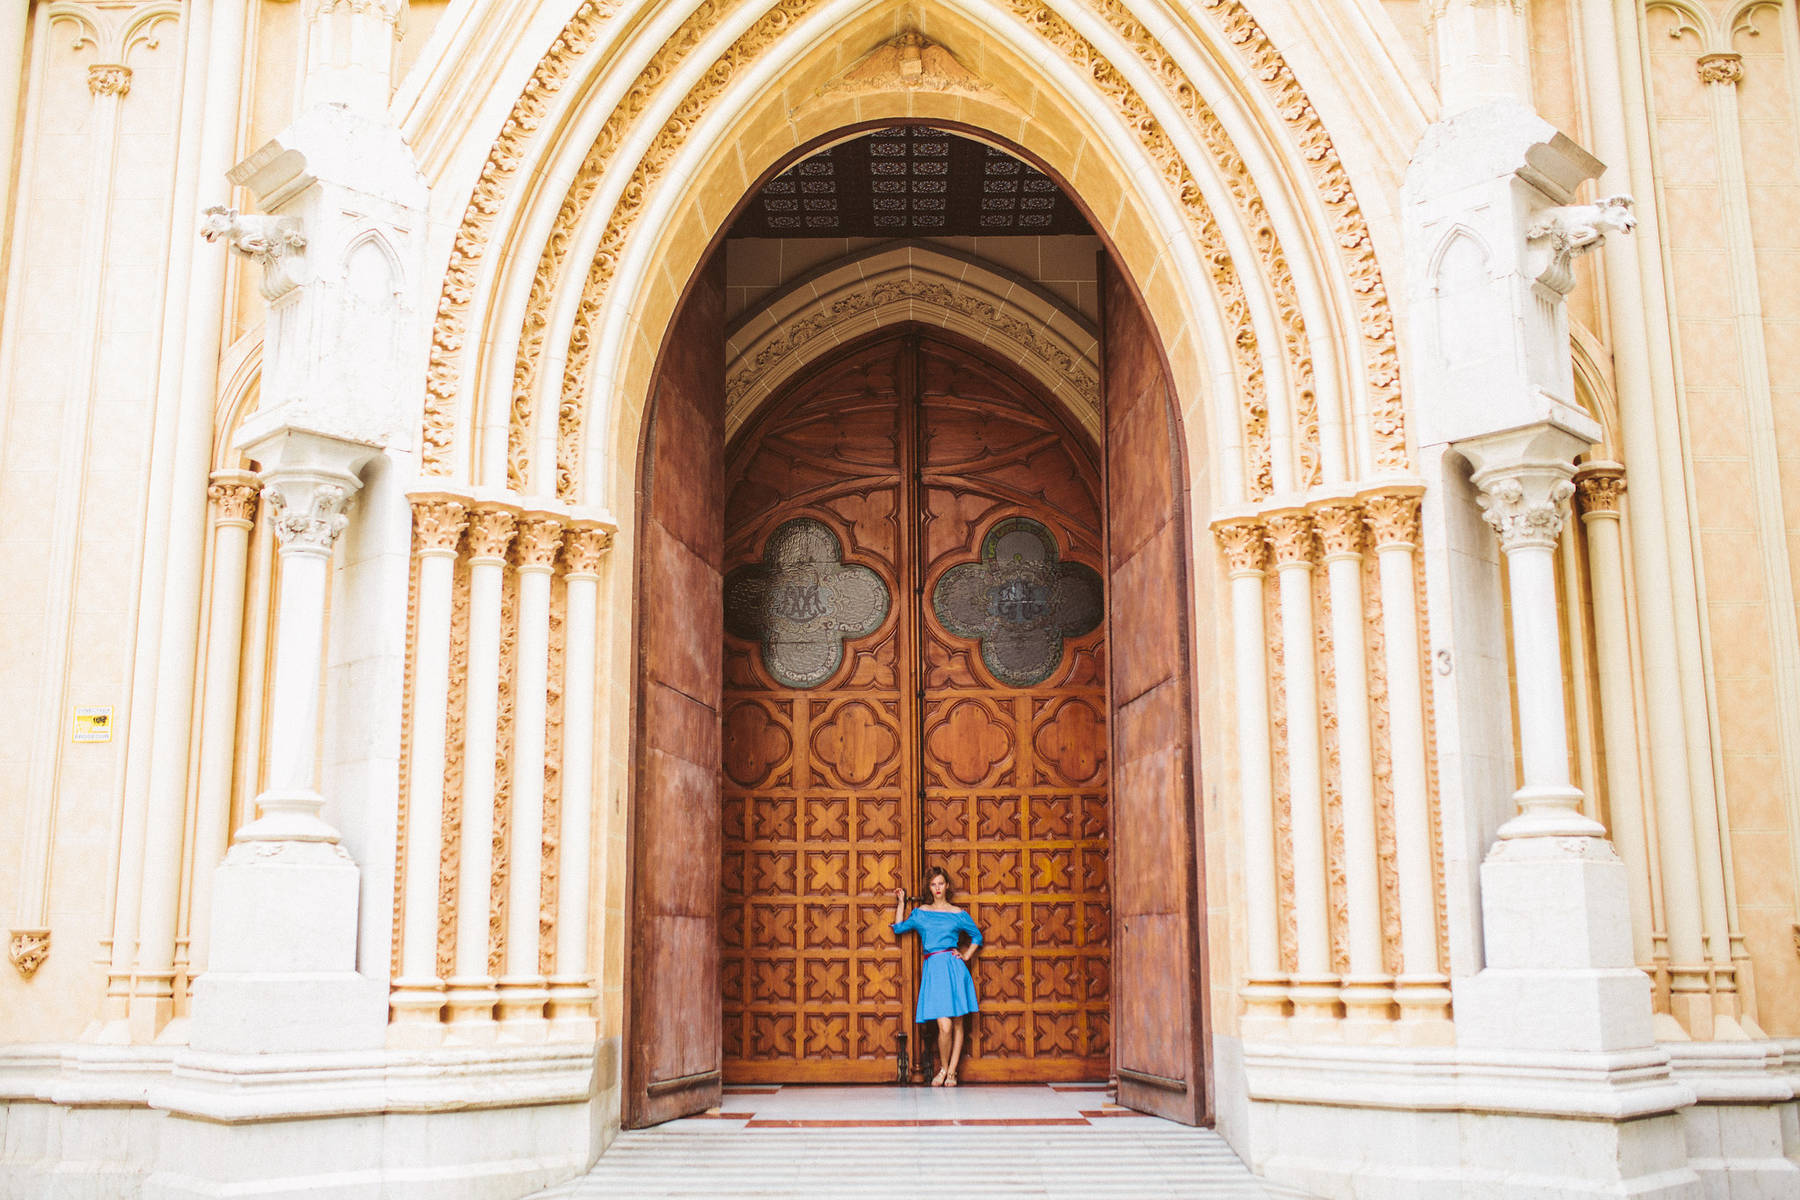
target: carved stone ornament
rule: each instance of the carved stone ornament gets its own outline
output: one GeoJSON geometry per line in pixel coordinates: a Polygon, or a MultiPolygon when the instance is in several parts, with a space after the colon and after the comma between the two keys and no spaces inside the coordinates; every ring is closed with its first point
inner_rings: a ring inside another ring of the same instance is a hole
{"type": "Polygon", "coordinates": [[[909,30],[864,57],[840,76],[820,89],[818,94],[825,95],[841,91],[863,92],[882,90],[894,85],[936,92],[982,93],[993,90],[986,82],[959,62],[946,50],[914,31],[909,30]]]}
{"type": "Polygon", "coordinates": [[[48,958],[50,952],[51,930],[42,928],[11,930],[9,944],[9,959],[23,978],[30,979],[48,958]]]}
{"type": "Polygon", "coordinates": [[[1573,260],[1600,243],[1608,233],[1630,234],[1637,222],[1632,212],[1633,199],[1628,195],[1620,194],[1602,198],[1594,203],[1550,207],[1541,211],[1526,231],[1527,240],[1546,242],[1550,258],[1548,264],[1537,276],[1537,281],[1560,294],[1567,294],[1574,285],[1573,260]]]}
{"type": "Polygon", "coordinates": [[[265,299],[273,301],[293,288],[298,282],[297,270],[299,254],[308,243],[295,218],[241,213],[227,206],[215,205],[204,210],[200,234],[208,242],[224,240],[232,250],[256,261],[263,271],[261,290],[265,299]]]}
{"type": "Polygon", "coordinates": [[[1378,550],[1390,546],[1416,547],[1419,541],[1420,497],[1410,494],[1379,494],[1362,498],[1361,505],[1371,539],[1378,550]]]}
{"type": "Polygon", "coordinates": [[[518,521],[514,549],[515,562],[522,569],[552,570],[562,540],[563,521],[552,514],[535,513],[522,516],[518,521]]]}
{"type": "Polygon", "coordinates": [[[215,519],[219,524],[236,525],[247,528],[254,525],[257,498],[260,489],[253,476],[215,477],[208,487],[208,497],[215,510],[215,519]]]}
{"type": "Polygon", "coordinates": [[[115,95],[122,99],[131,92],[132,70],[127,64],[98,63],[88,66],[87,79],[90,92],[95,96],[115,95]]]}
{"type": "Polygon", "coordinates": [[[1323,547],[1325,560],[1343,556],[1360,556],[1363,546],[1363,532],[1360,506],[1355,501],[1343,500],[1323,505],[1313,510],[1314,523],[1323,547]]]}
{"type": "Polygon", "coordinates": [[[1218,527],[1214,533],[1227,560],[1230,575],[1234,577],[1243,574],[1263,574],[1267,563],[1267,536],[1262,524],[1255,519],[1230,522],[1218,527]]]}
{"type": "Polygon", "coordinates": [[[504,559],[517,528],[518,514],[509,508],[494,506],[484,506],[476,509],[470,514],[468,528],[469,551],[472,559],[504,559]]]}
{"type": "Polygon", "coordinates": [[[605,528],[590,526],[577,526],[569,529],[564,538],[563,555],[567,575],[592,575],[598,572],[601,559],[613,542],[613,533],[605,528]]]}
{"type": "Polygon", "coordinates": [[[1626,489],[1624,467],[1614,464],[1588,465],[1578,472],[1575,482],[1577,504],[1584,519],[1590,517],[1615,517],[1619,515],[1621,498],[1626,489]]]}
{"type": "Polygon", "coordinates": [[[1311,517],[1305,513],[1285,513],[1269,517],[1267,521],[1269,541],[1277,568],[1309,564],[1312,560],[1315,547],[1315,539],[1311,517]]]}
{"type": "Polygon", "coordinates": [[[1518,476],[1504,475],[1480,482],[1481,491],[1478,498],[1484,517],[1499,535],[1504,551],[1530,547],[1554,548],[1564,522],[1563,503],[1575,492],[1575,485],[1565,478],[1549,483],[1547,489],[1535,480],[1527,480],[1518,476]]]}
{"type": "Polygon", "coordinates": [[[464,502],[450,497],[418,497],[411,501],[416,552],[423,554],[454,554],[462,534],[468,523],[468,509],[464,502]]]}
{"type": "Polygon", "coordinates": [[[1702,54],[1696,61],[1696,69],[1699,79],[1705,84],[1720,84],[1736,86],[1744,79],[1744,68],[1741,54],[1728,52],[1702,54]]]}
{"type": "Polygon", "coordinates": [[[290,501],[278,484],[271,484],[263,489],[262,497],[272,516],[272,526],[284,552],[329,554],[337,538],[349,523],[344,511],[351,494],[348,488],[334,484],[321,484],[312,489],[310,501],[302,508],[290,507],[290,501]]]}

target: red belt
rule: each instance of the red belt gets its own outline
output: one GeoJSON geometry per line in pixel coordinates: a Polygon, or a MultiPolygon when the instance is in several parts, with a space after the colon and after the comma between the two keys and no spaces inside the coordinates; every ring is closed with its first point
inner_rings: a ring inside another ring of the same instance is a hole
{"type": "Polygon", "coordinates": [[[949,948],[936,951],[927,952],[924,957],[928,958],[936,955],[950,953],[957,953],[960,948],[949,948]]]}

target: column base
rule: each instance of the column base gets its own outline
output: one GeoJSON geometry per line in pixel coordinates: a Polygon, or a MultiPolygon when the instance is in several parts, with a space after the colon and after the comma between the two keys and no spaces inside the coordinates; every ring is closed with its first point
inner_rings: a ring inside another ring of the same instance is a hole
{"type": "Polygon", "coordinates": [[[386,989],[383,983],[352,972],[232,974],[210,972],[194,982],[191,1047],[198,1051],[232,1054],[302,1053],[373,1049],[384,1045],[386,1026],[386,989]]]}
{"type": "Polygon", "coordinates": [[[523,1043],[540,1043],[547,1040],[548,1028],[546,1013],[550,993],[542,976],[527,977],[502,977],[498,982],[500,1035],[501,1041],[523,1043]]]}
{"type": "Polygon", "coordinates": [[[443,982],[439,980],[409,980],[404,978],[393,981],[389,998],[390,1018],[385,1044],[393,1048],[427,1048],[443,1044],[444,1028],[441,1018],[445,1002],[443,982]]]}
{"type": "Polygon", "coordinates": [[[498,1039],[499,1031],[494,1012],[500,998],[495,979],[485,977],[453,977],[447,981],[445,1008],[447,1024],[445,1044],[468,1046],[493,1045],[498,1039]]]}

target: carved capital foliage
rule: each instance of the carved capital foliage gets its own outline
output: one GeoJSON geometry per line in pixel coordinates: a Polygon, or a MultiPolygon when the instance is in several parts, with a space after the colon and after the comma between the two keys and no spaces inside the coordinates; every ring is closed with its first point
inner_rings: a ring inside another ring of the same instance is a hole
{"type": "Polygon", "coordinates": [[[1247,519],[1218,526],[1215,535],[1225,555],[1232,575],[1247,573],[1262,573],[1266,569],[1268,544],[1265,530],[1259,520],[1247,519]]]}
{"type": "Polygon", "coordinates": [[[1523,474],[1488,477],[1480,482],[1479,500],[1485,518],[1499,535],[1503,550],[1509,552],[1527,547],[1554,548],[1564,522],[1563,503],[1575,492],[1575,486],[1565,477],[1558,478],[1523,474]]]}
{"type": "Polygon", "coordinates": [[[1620,511],[1621,498],[1626,489],[1624,468],[1615,464],[1586,466],[1578,473],[1575,482],[1577,504],[1583,517],[1598,516],[1617,517],[1620,511]]]}
{"type": "Polygon", "coordinates": [[[91,94],[98,96],[115,95],[122,99],[129,94],[132,80],[132,69],[127,65],[111,63],[97,63],[88,66],[87,81],[91,94]]]}
{"type": "Polygon", "coordinates": [[[453,553],[468,522],[468,509],[466,503],[453,497],[415,497],[411,502],[416,553],[453,553]]]}
{"type": "Polygon", "coordinates": [[[1701,54],[1696,61],[1696,69],[1699,79],[1705,84],[1739,85],[1744,77],[1744,68],[1741,54],[1730,52],[1701,54]]]}
{"type": "Polygon", "coordinates": [[[1313,510],[1313,521],[1327,558],[1346,555],[1360,555],[1363,547],[1363,533],[1360,505],[1354,501],[1342,500],[1323,505],[1313,510]]]}
{"type": "Polygon", "coordinates": [[[1371,539],[1377,549],[1389,546],[1416,547],[1419,542],[1420,497],[1415,494],[1393,493],[1364,497],[1361,506],[1371,539]]]}
{"type": "Polygon", "coordinates": [[[337,538],[349,523],[344,511],[351,496],[350,489],[335,483],[306,484],[293,488],[295,495],[290,498],[282,483],[272,482],[261,493],[272,515],[272,522],[277,538],[285,552],[329,554],[337,538]]]}
{"type": "Polygon", "coordinates": [[[562,541],[563,521],[555,515],[542,513],[529,513],[519,518],[514,546],[515,563],[522,569],[537,569],[545,571],[551,570],[562,541]]]}
{"type": "Polygon", "coordinates": [[[517,528],[518,514],[512,508],[496,505],[479,505],[470,514],[468,524],[468,543],[471,557],[475,559],[504,559],[517,528]]]}
{"type": "Polygon", "coordinates": [[[569,575],[591,575],[598,571],[601,559],[613,542],[613,531],[597,526],[575,526],[568,530],[564,539],[563,550],[565,569],[569,575]]]}
{"type": "Polygon", "coordinates": [[[23,978],[30,979],[48,958],[50,952],[51,930],[41,929],[20,929],[10,931],[9,950],[9,959],[23,978]]]}
{"type": "Polygon", "coordinates": [[[1267,528],[1274,559],[1278,568],[1311,562],[1314,554],[1315,538],[1311,516],[1302,512],[1277,514],[1268,518],[1267,528]]]}
{"type": "Polygon", "coordinates": [[[246,528],[254,526],[259,485],[254,476],[238,472],[219,472],[214,475],[208,487],[208,498],[214,509],[215,519],[219,524],[236,525],[246,528]]]}

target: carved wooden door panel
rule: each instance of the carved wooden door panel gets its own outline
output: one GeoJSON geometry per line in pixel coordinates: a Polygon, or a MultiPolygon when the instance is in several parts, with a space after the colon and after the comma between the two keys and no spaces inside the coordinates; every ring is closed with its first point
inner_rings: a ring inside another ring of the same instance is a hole
{"type": "Polygon", "coordinates": [[[1201,895],[1193,738],[1184,503],[1186,483],[1161,357],[1146,317],[1120,274],[1107,271],[1103,290],[1104,386],[1107,422],[1111,687],[1113,747],[1116,907],[1114,959],[1117,1033],[1115,1059],[1121,1104],[1187,1123],[1197,1124],[1207,1116],[1199,899],[1201,895]]]}
{"type": "Polygon", "coordinates": [[[975,1082],[1104,1076],[1110,1040],[1106,711],[1099,472],[1091,451],[1037,397],[994,366],[948,343],[909,334],[873,342],[825,365],[742,434],[727,466],[723,771],[722,999],[725,1076],[738,1081],[883,1081],[892,1079],[896,1038],[910,1022],[919,952],[887,930],[896,882],[916,891],[928,862],[948,867],[988,942],[975,967],[982,1004],[964,1076],[975,1082]]]}
{"type": "Polygon", "coordinates": [[[910,831],[917,824],[911,744],[915,718],[902,655],[910,640],[910,588],[901,582],[913,532],[905,510],[911,439],[909,360],[902,343],[889,343],[824,369],[762,420],[727,467],[725,620],[723,982],[725,1070],[733,1081],[891,1081],[895,1046],[915,976],[889,928],[892,887],[918,875],[910,831]]]}
{"type": "Polygon", "coordinates": [[[667,356],[654,394],[644,473],[637,592],[641,625],[632,850],[626,977],[632,981],[627,1019],[624,1123],[636,1129],[717,1105],[721,1083],[718,967],[720,660],[715,630],[719,612],[723,495],[723,261],[702,274],[669,336],[676,347],[720,347],[716,352],[684,350],[667,356]]]}
{"type": "Polygon", "coordinates": [[[1095,1078],[1107,1075],[1110,1051],[1110,940],[1102,526],[1098,473],[1091,451],[1034,395],[981,360],[953,346],[926,341],[919,353],[923,597],[921,694],[923,863],[946,866],[987,940],[975,965],[981,1010],[961,1076],[973,1082],[1095,1078]]]}

